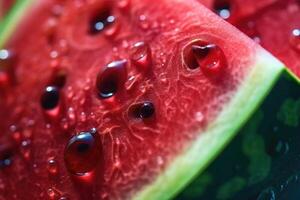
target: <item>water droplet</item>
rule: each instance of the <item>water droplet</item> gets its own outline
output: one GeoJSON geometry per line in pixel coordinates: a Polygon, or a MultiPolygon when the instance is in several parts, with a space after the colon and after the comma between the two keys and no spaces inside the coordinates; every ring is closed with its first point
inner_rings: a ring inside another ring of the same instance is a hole
{"type": "Polygon", "coordinates": [[[53,86],[50,86],[46,87],[42,94],[41,99],[41,105],[43,109],[47,110],[51,110],[57,107],[59,103],[60,97],[59,89],[57,87],[53,86]]]}
{"type": "Polygon", "coordinates": [[[13,139],[16,143],[20,143],[21,137],[21,130],[15,125],[11,125],[9,128],[9,130],[13,139]]]}
{"type": "Polygon", "coordinates": [[[284,140],[280,139],[276,139],[276,137],[272,142],[269,149],[268,148],[268,152],[269,152],[271,156],[281,156],[285,155],[289,152],[290,148],[289,143],[284,140]]]}
{"type": "Polygon", "coordinates": [[[132,115],[136,118],[146,119],[150,118],[154,115],[155,111],[155,107],[153,103],[148,101],[140,103],[131,106],[130,111],[132,115]]]}
{"type": "Polygon", "coordinates": [[[291,45],[295,48],[294,49],[300,52],[300,29],[294,29],[292,32],[290,41],[291,45]]]}
{"type": "Polygon", "coordinates": [[[203,122],[204,118],[203,113],[201,112],[196,112],[195,117],[196,121],[199,122],[203,122]]]}
{"type": "Polygon", "coordinates": [[[149,25],[150,27],[148,20],[147,22],[147,17],[144,15],[140,15],[139,18],[140,23],[140,27],[145,30],[149,29],[149,25]]]}
{"type": "Polygon", "coordinates": [[[52,17],[53,18],[49,18],[46,22],[44,26],[44,33],[46,37],[46,39],[49,45],[52,45],[54,43],[55,39],[55,34],[57,26],[57,19],[52,17]]]}
{"type": "Polygon", "coordinates": [[[223,70],[227,67],[227,61],[223,51],[222,52],[221,48],[214,44],[210,44],[202,41],[196,41],[186,46],[183,52],[184,60],[188,68],[194,70],[200,68],[205,74],[210,76],[213,77],[218,77],[223,70]]]}
{"type": "Polygon", "coordinates": [[[31,157],[31,140],[27,139],[25,141],[24,139],[21,143],[21,148],[20,146],[21,153],[26,160],[29,160],[31,157]]]}
{"type": "Polygon", "coordinates": [[[139,42],[134,44],[130,52],[130,58],[132,62],[137,68],[141,70],[145,70],[149,69],[152,63],[151,51],[150,47],[147,43],[143,42],[139,42]]]}
{"type": "Polygon", "coordinates": [[[229,1],[227,0],[215,0],[214,7],[215,12],[222,18],[225,19],[229,19],[229,18],[231,15],[231,6],[229,1]]]}
{"type": "Polygon", "coordinates": [[[13,151],[11,146],[10,145],[0,144],[0,169],[2,169],[11,165],[12,161],[13,151]]]}
{"type": "Polygon", "coordinates": [[[115,61],[110,63],[99,73],[97,77],[96,86],[98,91],[98,95],[102,98],[109,98],[115,95],[120,89],[124,84],[127,78],[127,72],[126,68],[127,62],[126,60],[122,60],[118,61],[115,61]]]}
{"type": "Polygon", "coordinates": [[[259,195],[257,199],[258,200],[276,200],[276,194],[274,188],[270,187],[271,188],[268,188],[262,191],[259,195]]]}
{"type": "Polygon", "coordinates": [[[69,200],[69,198],[65,196],[63,196],[58,199],[60,200],[69,200]]]}
{"type": "Polygon", "coordinates": [[[115,23],[115,25],[113,26],[108,27],[104,32],[104,35],[109,38],[111,38],[115,36],[116,36],[116,35],[120,29],[120,25],[119,23],[115,23]]]}
{"type": "Polygon", "coordinates": [[[10,51],[6,49],[0,49],[0,87],[5,87],[12,83],[14,80],[13,81],[14,72],[13,68],[16,61],[16,57],[15,54],[10,51]]]}
{"type": "Polygon", "coordinates": [[[119,0],[117,5],[119,8],[124,10],[129,8],[130,4],[130,0],[119,0]]]}
{"type": "Polygon", "coordinates": [[[114,23],[116,19],[115,16],[112,15],[111,12],[110,8],[105,7],[102,11],[99,12],[99,11],[91,18],[90,22],[90,26],[89,33],[92,35],[94,35],[101,32],[105,29],[110,26],[114,23]]]}
{"type": "Polygon", "coordinates": [[[55,188],[50,188],[47,190],[47,194],[49,198],[49,199],[54,200],[59,198],[60,197],[60,193],[59,195],[58,190],[57,192],[55,188]]]}
{"type": "Polygon", "coordinates": [[[53,158],[49,158],[47,162],[47,167],[48,173],[52,175],[56,175],[58,172],[58,165],[55,159],[53,158]]]}
{"type": "Polygon", "coordinates": [[[101,147],[99,143],[100,142],[98,136],[97,138],[97,133],[95,133],[93,129],[92,131],[88,132],[82,132],[79,134],[72,137],[69,141],[65,149],[64,158],[66,167],[70,173],[77,175],[82,175],[91,171],[94,170],[98,163],[101,158],[100,157],[102,153],[102,151],[101,147]]]}

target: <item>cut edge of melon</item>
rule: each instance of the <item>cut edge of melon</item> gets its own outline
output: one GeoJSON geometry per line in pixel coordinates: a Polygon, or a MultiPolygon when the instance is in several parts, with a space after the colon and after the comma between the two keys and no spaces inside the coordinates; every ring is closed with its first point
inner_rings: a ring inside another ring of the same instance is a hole
{"type": "Polygon", "coordinates": [[[217,156],[227,145],[233,138],[261,104],[264,99],[269,93],[280,76],[285,70],[284,65],[263,49],[259,49],[256,53],[255,64],[229,103],[224,108],[215,121],[208,126],[205,131],[198,133],[199,137],[180,155],[175,158],[171,162],[165,169],[153,182],[147,185],[135,194],[132,198],[138,200],[169,199],[173,197],[183,189],[191,180],[202,172],[217,156]]]}
{"type": "Polygon", "coordinates": [[[25,15],[26,11],[33,5],[33,0],[18,0],[15,4],[11,10],[0,24],[0,48],[4,48],[3,47],[12,34],[16,29],[16,28],[21,20],[25,15]]]}

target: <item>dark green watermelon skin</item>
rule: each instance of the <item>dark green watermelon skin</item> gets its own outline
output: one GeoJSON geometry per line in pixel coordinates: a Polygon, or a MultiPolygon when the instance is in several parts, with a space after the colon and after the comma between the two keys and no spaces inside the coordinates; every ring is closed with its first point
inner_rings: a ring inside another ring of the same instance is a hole
{"type": "Polygon", "coordinates": [[[177,200],[197,200],[201,199],[218,200],[284,200],[300,200],[300,133],[300,91],[297,82],[288,78],[283,76],[261,107],[256,112],[232,142],[204,173],[192,182],[177,198],[177,200]]]}

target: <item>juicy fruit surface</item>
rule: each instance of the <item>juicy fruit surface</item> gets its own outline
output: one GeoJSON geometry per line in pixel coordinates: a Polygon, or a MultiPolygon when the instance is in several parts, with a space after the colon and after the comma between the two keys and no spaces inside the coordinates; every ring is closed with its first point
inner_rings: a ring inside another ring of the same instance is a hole
{"type": "Polygon", "coordinates": [[[253,38],[257,38],[261,45],[265,48],[271,52],[278,58],[284,62],[289,68],[292,71],[299,77],[300,75],[300,58],[299,60],[300,52],[300,2],[296,0],[288,0],[284,1],[280,1],[270,6],[252,17],[247,18],[243,21],[237,24],[237,27],[253,38]]]}
{"type": "Polygon", "coordinates": [[[300,42],[300,21],[299,23],[300,15],[300,4],[298,0],[271,0],[257,1],[251,0],[247,1],[231,0],[226,1],[226,0],[201,0],[199,1],[213,10],[225,19],[234,25],[269,51],[286,64],[287,67],[299,77],[300,75],[300,62],[299,58],[300,42]]]}
{"type": "Polygon", "coordinates": [[[228,25],[195,1],[191,0],[161,1],[159,5],[153,4],[150,0],[94,1],[64,1],[42,0],[29,17],[20,24],[16,35],[7,45],[8,52],[2,49],[0,91],[0,132],[0,199],[57,199],[61,198],[80,199],[111,199],[128,198],[145,185],[151,183],[159,173],[167,167],[168,163],[194,140],[228,103],[254,62],[256,46],[252,41],[228,25]]]}

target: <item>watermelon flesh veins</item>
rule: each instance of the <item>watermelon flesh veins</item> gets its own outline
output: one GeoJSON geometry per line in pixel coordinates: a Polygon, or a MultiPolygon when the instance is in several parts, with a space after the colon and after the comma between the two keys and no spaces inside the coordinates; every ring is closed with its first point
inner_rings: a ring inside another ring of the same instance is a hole
{"type": "MultiPolygon", "coordinates": [[[[249,104],[245,104],[245,112],[239,113],[241,117],[227,126],[231,132],[224,132],[224,138],[218,139],[216,151],[224,145],[234,131],[251,113],[278,75],[283,70],[282,65],[251,40],[194,0],[160,1],[159,7],[148,0],[84,2],[46,0],[38,3],[18,26],[17,31],[6,45],[11,56],[1,61],[1,74],[7,73],[8,80],[0,82],[0,103],[1,161],[12,160],[12,164],[4,167],[0,177],[5,183],[0,189],[2,199],[38,199],[67,197],[71,199],[117,199],[132,198],[156,181],[159,176],[164,173],[178,156],[188,151],[195,141],[200,141],[202,135],[210,133],[211,125],[225,110],[232,110],[234,106],[230,106],[239,92],[242,85],[249,94],[249,104]],[[85,152],[87,146],[80,146],[80,142],[88,146],[88,154],[83,156],[79,153],[85,152]],[[251,79],[253,83],[244,83],[251,79]],[[78,159],[85,161],[78,164],[78,159]]],[[[200,166],[191,164],[190,168],[175,169],[188,172],[186,183],[200,166]]],[[[210,155],[204,159],[202,168],[214,156],[210,155]]],[[[173,195],[174,191],[160,195],[173,195]]],[[[226,113],[222,119],[227,119],[226,113]]],[[[180,189],[175,185],[174,190],[180,189]]]]}

